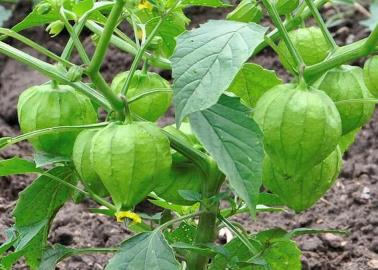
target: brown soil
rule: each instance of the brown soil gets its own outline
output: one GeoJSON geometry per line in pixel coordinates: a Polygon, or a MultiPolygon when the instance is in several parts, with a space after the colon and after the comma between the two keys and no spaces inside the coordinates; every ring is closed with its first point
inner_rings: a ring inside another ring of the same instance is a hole
{"type": "MultiPolygon", "coordinates": [[[[300,227],[333,228],[346,229],[351,233],[348,237],[341,237],[333,235],[307,236],[297,239],[303,253],[303,269],[314,270],[359,270],[378,269],[378,141],[375,136],[378,132],[378,113],[376,113],[373,120],[362,130],[356,142],[345,156],[345,165],[338,182],[316,206],[301,215],[295,215],[290,212],[275,214],[259,214],[256,222],[245,216],[238,217],[252,232],[277,226],[289,229],[300,227]]],[[[129,232],[112,219],[90,213],[87,208],[93,207],[91,202],[85,201],[78,205],[70,202],[59,212],[53,224],[49,238],[50,242],[76,247],[110,247],[116,245],[129,236],[129,232]]],[[[0,56],[0,137],[18,134],[16,108],[17,97],[27,87],[44,82],[45,78],[12,60],[0,56]]],[[[28,175],[19,177],[1,177],[0,182],[0,243],[5,240],[4,230],[12,225],[11,212],[17,199],[17,194],[25,188],[32,180],[28,175]]],[[[72,270],[103,269],[109,256],[96,254],[92,256],[73,257],[59,264],[58,269],[72,270]]],[[[340,43],[349,42],[358,39],[367,34],[356,23],[356,16],[350,16],[344,21],[336,35],[340,43]]],[[[127,68],[131,58],[112,48],[103,69],[108,81],[114,74],[127,68]]],[[[222,18],[225,14],[220,10],[199,9],[190,10],[188,14],[193,20],[193,26],[212,18],[222,18]]],[[[47,37],[41,29],[27,33],[56,52],[61,51],[65,36],[53,40],[47,37]]],[[[270,51],[266,50],[256,61],[268,68],[277,70],[287,80],[287,74],[280,68],[280,64],[270,51]]],[[[2,159],[14,156],[31,156],[31,149],[25,142],[0,152],[2,159]]],[[[28,269],[20,264],[13,269],[28,269]]],[[[334,10],[326,10],[325,15],[330,16],[334,10]]],[[[16,10],[26,11],[25,5],[16,10]]],[[[20,12],[15,16],[23,16],[26,12],[20,12]]],[[[88,47],[92,47],[88,38],[86,42],[88,47]]]]}

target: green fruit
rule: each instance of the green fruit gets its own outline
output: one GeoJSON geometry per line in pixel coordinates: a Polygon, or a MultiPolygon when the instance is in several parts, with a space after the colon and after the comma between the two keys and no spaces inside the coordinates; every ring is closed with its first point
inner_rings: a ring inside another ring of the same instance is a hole
{"type": "Polygon", "coordinates": [[[342,159],[340,149],[337,147],[325,160],[311,169],[302,176],[297,176],[291,177],[281,173],[280,170],[275,167],[267,155],[263,166],[263,182],[265,187],[275,194],[290,208],[298,212],[308,209],[312,206],[326,193],[336,180],[342,165],[342,159]]]}
{"type": "Polygon", "coordinates": [[[188,190],[200,193],[202,186],[202,179],[203,177],[201,171],[197,167],[197,166],[190,162],[181,162],[182,158],[175,158],[175,155],[181,155],[176,152],[173,156],[174,161],[172,167],[171,172],[169,176],[166,180],[162,181],[165,184],[160,185],[154,190],[157,195],[167,201],[174,204],[188,206],[192,205],[196,202],[186,200],[180,195],[179,190],[188,190]],[[180,160],[176,163],[175,160],[180,160]]]}
{"type": "Polygon", "coordinates": [[[378,56],[374,56],[369,59],[365,64],[364,69],[364,76],[365,82],[369,90],[374,96],[374,97],[378,97],[378,56]]]}
{"type": "MultiPolygon", "coordinates": [[[[168,81],[157,74],[149,72],[145,74],[141,71],[136,71],[132,79],[127,95],[128,100],[147,92],[155,90],[163,90],[169,92],[159,92],[145,96],[130,104],[130,110],[148,121],[154,122],[160,118],[168,109],[171,104],[172,98],[172,90],[168,81]]],[[[114,92],[118,94],[121,92],[122,88],[125,83],[129,73],[129,71],[119,74],[115,77],[112,83],[112,88],[114,92]]]]}
{"type": "MultiPolygon", "coordinates": [[[[21,95],[18,102],[18,118],[22,133],[26,133],[41,129],[59,126],[82,125],[97,123],[97,114],[92,105],[90,99],[79,93],[69,86],[61,85],[55,88],[48,84],[47,85],[35,86],[24,91],[21,95]]],[[[71,156],[74,143],[79,131],[73,132],[65,132],[43,135],[36,138],[30,139],[30,141],[36,150],[56,155],[67,156],[71,156]]]]}
{"type": "Polygon", "coordinates": [[[84,185],[93,192],[98,195],[103,197],[109,195],[109,194],[103,184],[96,172],[95,172],[92,164],[90,158],[90,151],[93,139],[99,130],[95,129],[91,129],[82,131],[78,136],[75,142],[73,150],[73,161],[76,169],[84,185]]]}
{"type": "MultiPolygon", "coordinates": [[[[323,90],[335,102],[353,99],[358,99],[373,98],[366,87],[363,78],[363,73],[362,68],[350,66],[341,66],[343,67],[336,68],[329,71],[315,84],[317,89],[323,90]]],[[[356,103],[346,103],[336,104],[338,110],[342,121],[342,126],[343,134],[346,134],[362,126],[369,121],[375,109],[375,105],[371,103],[365,103],[360,102],[356,103]]]]}
{"type": "MultiPolygon", "coordinates": [[[[330,51],[330,47],[323,35],[320,29],[315,27],[311,27],[307,28],[301,28],[293,31],[288,34],[298,52],[302,57],[306,65],[313,65],[322,62],[326,58],[330,51]]],[[[280,40],[278,47],[278,51],[280,52],[280,58],[281,62],[287,70],[292,71],[294,66],[294,61],[284,41],[280,40]]]]}
{"type": "Polygon", "coordinates": [[[286,175],[293,176],[305,172],[309,169],[318,164],[330,154],[336,147],[341,135],[341,123],[340,116],[335,105],[332,101],[323,91],[315,90],[309,90],[305,87],[292,84],[286,84],[277,86],[265,93],[257,103],[254,114],[254,118],[260,126],[264,134],[264,140],[265,150],[272,160],[286,175]]]}
{"type": "Polygon", "coordinates": [[[262,8],[260,6],[255,0],[242,0],[239,4],[232,12],[227,15],[227,19],[230,20],[248,23],[251,22],[259,23],[261,20],[263,16],[262,8]]]}
{"type": "Polygon", "coordinates": [[[341,153],[344,154],[355,141],[356,137],[360,131],[361,129],[359,128],[357,129],[352,131],[344,135],[340,138],[339,145],[341,153]]]}
{"type": "Polygon", "coordinates": [[[286,15],[292,12],[297,8],[299,4],[299,0],[276,0],[275,5],[276,8],[280,16],[281,15],[286,15]]]}
{"type": "Polygon", "coordinates": [[[91,150],[91,160],[94,169],[111,195],[112,199],[118,210],[129,210],[144,199],[163,179],[167,179],[170,171],[172,161],[169,140],[158,127],[151,123],[143,122],[138,122],[130,124],[112,124],[98,132],[93,140],[91,150]]]}

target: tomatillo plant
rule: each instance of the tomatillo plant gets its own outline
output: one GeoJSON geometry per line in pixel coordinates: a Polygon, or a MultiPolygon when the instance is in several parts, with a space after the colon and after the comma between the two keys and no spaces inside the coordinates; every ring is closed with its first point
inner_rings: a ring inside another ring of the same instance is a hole
{"type": "Polygon", "coordinates": [[[19,98],[18,113],[21,136],[0,138],[0,150],[27,139],[35,150],[34,161],[16,157],[0,161],[0,177],[15,174],[37,174],[36,180],[21,193],[13,213],[15,223],[6,233],[8,239],[0,247],[0,269],[12,269],[14,264],[23,257],[30,269],[54,269],[58,262],[70,256],[92,253],[114,253],[105,270],[165,270],[280,269],[301,270],[301,252],[292,238],[301,234],[329,232],[345,233],[336,229],[327,230],[300,228],[289,232],[278,228],[248,234],[241,225],[231,220],[233,216],[244,213],[256,219],[261,211],[281,211],[288,208],[300,213],[313,206],[333,185],[342,167],[342,154],[348,149],[361,127],[371,118],[378,90],[378,59],[372,55],[378,51],[378,26],[363,40],[341,47],[334,41],[318,10],[328,1],[243,0],[224,20],[212,20],[193,30],[186,31],[189,21],[183,10],[190,6],[229,7],[221,0],[115,0],[111,1],[79,0],[41,0],[22,21],[10,29],[0,28],[0,53],[14,59],[47,76],[51,81],[26,89],[19,98]],[[73,248],[47,242],[50,225],[59,209],[72,198],[89,198],[100,206],[91,212],[107,215],[136,234],[113,248],[73,248]],[[70,38],[60,56],[21,34],[23,30],[42,25],[54,36],[67,32],[70,38]],[[135,57],[129,69],[115,76],[111,85],[105,80],[101,71],[110,45],[135,57]],[[277,53],[283,65],[294,77],[287,85],[272,71],[247,61],[269,46],[277,53]],[[9,37],[15,39],[50,59],[48,63],[7,44],[9,37]],[[153,217],[136,211],[136,206],[146,199],[160,209],[153,217]],[[161,127],[157,124],[172,104],[175,108],[176,125],[161,127]],[[91,56],[81,41],[82,31],[94,33],[95,51],[91,56]],[[232,232],[234,239],[223,246],[215,244],[217,234],[224,226],[232,232]],[[269,29],[259,24],[265,10],[275,27],[269,29]],[[346,65],[362,57],[369,57],[364,69],[346,65]],[[154,72],[159,69],[172,70],[172,83],[154,72]],[[120,30],[121,23],[134,31],[130,37],[120,30]],[[304,27],[309,17],[315,18],[316,26],[304,27]],[[73,50],[78,53],[82,63],[72,62],[73,50]],[[101,122],[98,111],[106,112],[106,121],[101,122]]]}

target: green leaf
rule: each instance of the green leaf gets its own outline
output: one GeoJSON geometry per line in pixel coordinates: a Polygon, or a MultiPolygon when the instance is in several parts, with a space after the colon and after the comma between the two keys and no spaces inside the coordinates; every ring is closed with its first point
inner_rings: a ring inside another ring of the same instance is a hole
{"type": "Polygon", "coordinates": [[[374,29],[378,24],[378,0],[373,0],[373,1],[370,7],[370,11],[371,15],[369,19],[362,21],[361,24],[362,25],[366,27],[371,31],[375,30],[374,29]]]}
{"type": "Polygon", "coordinates": [[[181,5],[185,7],[188,6],[199,6],[214,7],[229,7],[230,5],[221,0],[183,0],[181,3],[181,5]]]}
{"type": "Polygon", "coordinates": [[[4,6],[0,5],[0,27],[2,27],[4,23],[5,22],[11,17],[12,13],[12,11],[5,8],[4,6]]]}
{"type": "Polygon", "coordinates": [[[169,243],[175,243],[179,242],[184,243],[190,244],[188,243],[193,243],[196,231],[196,227],[186,222],[182,222],[179,226],[179,227],[172,231],[171,232],[165,231],[165,236],[169,243]]]}
{"type": "Polygon", "coordinates": [[[239,99],[230,97],[223,95],[217,104],[209,109],[191,114],[190,120],[193,130],[201,142],[207,150],[217,162],[219,167],[225,174],[232,187],[236,192],[246,203],[250,210],[251,214],[255,215],[255,208],[258,202],[259,191],[262,183],[262,164],[264,156],[263,143],[263,134],[253,119],[247,116],[248,109],[239,103],[239,99]]]}
{"type": "Polygon", "coordinates": [[[282,206],[284,205],[277,195],[276,194],[268,193],[263,192],[265,193],[260,193],[259,196],[258,204],[268,206],[274,207],[277,206],[282,206]]]}
{"type": "Polygon", "coordinates": [[[147,232],[139,234],[125,241],[122,245],[119,252],[111,259],[105,270],[136,270],[134,269],[143,270],[180,270],[180,265],[176,260],[172,249],[168,244],[163,235],[160,231],[154,231],[152,232],[147,232]]]}
{"type": "Polygon", "coordinates": [[[37,8],[34,8],[32,12],[27,15],[21,22],[15,25],[12,29],[12,30],[17,32],[33,27],[39,26],[53,22],[57,20],[59,20],[59,15],[58,10],[54,9],[54,8],[49,12],[46,14],[39,14],[37,8]]]}
{"type": "MultiPolygon", "coordinates": [[[[53,219],[56,213],[70,197],[72,190],[65,185],[44,175],[42,175],[35,180],[29,187],[20,193],[20,196],[13,214],[15,219],[15,226],[17,231],[21,236],[20,240],[16,246],[16,250],[23,251],[29,265],[33,269],[38,266],[44,250],[47,245],[47,239],[50,221],[53,219]],[[38,231],[38,226],[44,223],[42,227],[38,231]],[[36,231],[37,233],[33,236],[36,231]]],[[[48,172],[48,173],[68,182],[72,183],[74,182],[71,169],[64,167],[56,167],[48,172]]]]}
{"type": "Polygon", "coordinates": [[[236,76],[229,89],[228,90],[232,92],[241,98],[244,104],[249,107],[254,108],[257,102],[262,95],[267,91],[273,87],[277,85],[282,84],[282,80],[276,75],[275,71],[268,70],[259,65],[251,63],[243,64],[243,67],[236,76]]]}
{"type": "Polygon", "coordinates": [[[56,264],[61,261],[65,258],[74,254],[75,254],[75,250],[70,248],[68,248],[62,245],[55,245],[53,246],[48,248],[44,253],[40,264],[38,270],[52,270],[56,269],[56,264]]]}
{"type": "Polygon", "coordinates": [[[15,157],[13,158],[4,160],[0,160],[0,176],[6,176],[18,174],[37,173],[41,173],[44,171],[36,167],[36,165],[32,162],[21,158],[15,157]]]}
{"type": "Polygon", "coordinates": [[[176,107],[176,120],[179,125],[184,117],[194,112],[204,110],[216,104],[223,92],[228,89],[237,74],[243,65],[253,53],[256,48],[264,39],[267,28],[258,25],[254,23],[247,24],[239,22],[219,20],[219,21],[212,20],[198,28],[184,34],[178,37],[176,50],[172,58],[172,73],[174,80],[174,103],[176,107]]]}
{"type": "Polygon", "coordinates": [[[77,15],[79,16],[79,17],[83,15],[89,10],[93,8],[94,4],[94,0],[76,0],[76,2],[73,7],[72,11],[77,15]]]}

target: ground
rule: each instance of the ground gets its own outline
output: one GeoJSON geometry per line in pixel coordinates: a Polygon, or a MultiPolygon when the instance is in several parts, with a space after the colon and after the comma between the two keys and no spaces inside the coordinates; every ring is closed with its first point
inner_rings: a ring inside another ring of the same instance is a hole
{"type": "MultiPolygon", "coordinates": [[[[346,229],[350,234],[345,237],[330,234],[300,237],[297,240],[303,252],[303,269],[312,270],[359,270],[378,269],[378,120],[378,111],[371,122],[365,126],[358,136],[356,142],[344,156],[344,167],[336,184],[316,206],[302,214],[296,215],[291,212],[271,214],[259,214],[256,221],[247,216],[239,216],[238,220],[245,224],[250,232],[279,226],[288,229],[300,227],[331,228],[346,229]]],[[[89,213],[88,208],[94,206],[91,202],[85,201],[78,205],[70,202],[59,212],[53,224],[49,238],[50,242],[77,247],[108,247],[115,246],[129,235],[128,231],[112,219],[89,213]]],[[[26,68],[12,60],[0,56],[0,136],[10,136],[18,134],[16,107],[17,97],[27,87],[47,80],[37,73],[26,68]]],[[[0,245],[5,239],[4,230],[13,224],[11,213],[19,194],[34,178],[29,176],[5,177],[0,179],[0,245]]],[[[73,257],[59,264],[58,269],[72,270],[103,269],[109,256],[96,254],[91,256],[73,257]]],[[[359,39],[367,34],[356,22],[357,17],[353,15],[345,20],[338,28],[336,35],[338,42],[343,43],[359,39]]],[[[108,81],[113,75],[127,68],[132,58],[112,49],[103,68],[108,81]]],[[[220,10],[212,11],[200,8],[191,10],[188,15],[193,19],[193,27],[210,18],[223,18],[225,13],[220,10]]],[[[34,40],[42,42],[55,52],[60,53],[65,36],[50,40],[40,29],[28,33],[34,40]]],[[[281,68],[275,56],[269,51],[265,51],[262,56],[257,57],[256,61],[267,68],[274,69],[288,81],[288,76],[281,68]]],[[[32,155],[31,149],[27,143],[21,143],[0,153],[0,157],[7,158],[17,155],[28,157],[32,155]]],[[[17,11],[14,23],[26,13],[17,11]]],[[[324,14],[329,17],[334,13],[333,9],[327,9],[324,14]]],[[[28,269],[20,264],[13,269],[18,270],[28,269]]],[[[18,10],[27,11],[27,4],[23,4],[18,10]]],[[[89,38],[85,42],[87,47],[92,47],[89,38]]],[[[161,73],[169,78],[167,72],[161,73]]]]}

